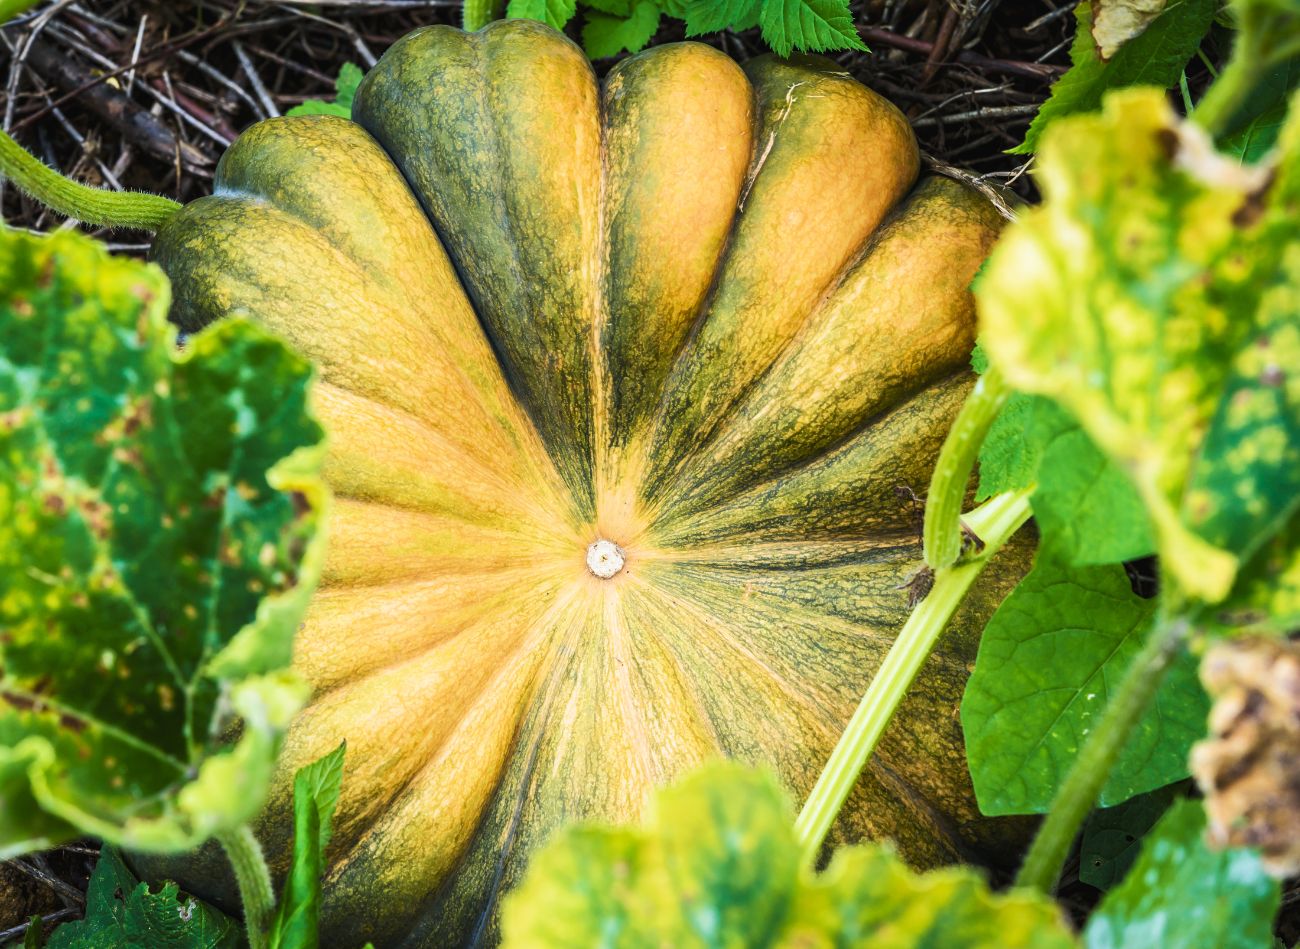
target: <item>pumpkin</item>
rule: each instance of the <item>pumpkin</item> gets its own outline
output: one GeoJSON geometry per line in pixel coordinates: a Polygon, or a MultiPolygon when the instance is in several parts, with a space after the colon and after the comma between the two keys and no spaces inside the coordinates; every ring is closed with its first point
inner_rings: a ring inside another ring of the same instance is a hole
{"type": "MultiPolygon", "coordinates": [[[[823,60],[759,58],[742,67],[705,44],[664,45],[620,63],[600,86],[581,51],[555,30],[516,19],[470,34],[441,26],[414,31],[391,48],[358,90],[352,118],[279,118],[251,127],[222,159],[213,196],[191,203],[159,232],[153,254],[174,281],[175,317],[186,329],[245,312],[281,333],[320,367],[315,407],[331,435],[325,474],[334,491],[327,570],[298,641],[295,663],[316,692],[287,737],[281,780],[258,831],[276,867],[285,867],[292,829],[290,774],[347,738],[346,769],[325,878],[324,943],[447,946],[495,940],[498,901],[548,834],[571,820],[635,820],[650,789],[719,754],[771,765],[797,796],[808,791],[908,611],[906,580],[921,562],[916,509],[896,488],[925,486],[944,434],[969,388],[974,319],[969,283],[999,230],[989,203],[949,179],[918,179],[918,147],[896,108],[823,60]]],[[[998,852],[1007,829],[978,816],[966,775],[956,709],[979,627],[1025,565],[1022,550],[992,566],[908,699],[834,832],[834,840],[890,836],[917,865],[998,852]]],[[[223,891],[218,865],[196,858],[178,876],[201,895],[223,891]]]]}

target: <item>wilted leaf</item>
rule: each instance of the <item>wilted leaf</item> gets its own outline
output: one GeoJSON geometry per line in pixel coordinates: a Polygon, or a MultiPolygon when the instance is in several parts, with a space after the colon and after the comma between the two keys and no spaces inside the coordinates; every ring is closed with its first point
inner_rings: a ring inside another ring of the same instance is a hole
{"type": "Polygon", "coordinates": [[[135,878],[113,848],[104,848],[88,885],[85,918],[64,924],[55,929],[45,949],[221,949],[234,949],[242,944],[242,931],[230,918],[192,897],[182,899],[175,883],[166,883],[157,894],[135,878]]]}
{"type": "Polygon", "coordinates": [[[317,475],[322,432],[305,407],[311,367],[251,323],[231,319],[193,337],[183,355],[175,351],[175,330],[166,321],[169,286],[158,269],[112,256],[91,240],[64,231],[47,238],[0,230],[0,628],[0,853],[15,853],[85,832],[139,850],[182,850],[250,818],[261,806],[283,730],[304,697],[304,687],[288,670],[294,633],[318,575],[321,553],[317,530],[326,496],[317,475]]]}
{"type": "Polygon", "coordinates": [[[823,875],[803,868],[789,801],[771,777],[729,762],[709,765],[660,795],[645,828],[572,827],[537,854],[520,886],[505,901],[503,922],[505,947],[710,947],[881,947],[962,946],[968,949],[1064,949],[1074,944],[1053,903],[1035,894],[994,895],[970,869],[951,869],[918,876],[883,846],[853,847],[841,850],[823,875]]]}
{"type": "MultiPolygon", "coordinates": [[[[1155,602],[1134,596],[1123,568],[1118,565],[1070,568],[1040,555],[1034,568],[1000,606],[982,634],[979,653],[960,708],[971,774],[981,810],[988,815],[1046,812],[1091,729],[1098,723],[1110,695],[1149,633],[1155,602]]],[[[1127,742],[1100,796],[1105,807],[1187,776],[1187,751],[1204,733],[1208,703],[1197,680],[1195,659],[1186,654],[1177,659],[1152,705],[1127,742]]]]}
{"type": "Polygon", "coordinates": [[[1137,946],[1212,946],[1216,949],[1272,949],[1272,921],[1280,902],[1280,885],[1265,874],[1259,856],[1252,851],[1233,849],[1218,852],[1210,850],[1203,840],[1205,820],[1200,802],[1185,800],[1176,802],[1145,839],[1140,856],[1120,885],[1111,890],[1091,917],[1083,935],[1087,949],[1126,949],[1137,946]]]}
{"type": "Polygon", "coordinates": [[[1091,33],[1103,60],[1109,60],[1123,45],[1142,33],[1165,9],[1169,0],[1095,0],[1091,33]]]}
{"type": "MultiPolygon", "coordinates": [[[[1045,140],[1037,175],[1047,200],[1005,231],[977,286],[986,351],[1014,387],[1057,399],[1077,418],[1094,443],[1129,475],[1149,513],[1165,577],[1182,593],[1212,604],[1230,591],[1240,558],[1248,558],[1280,528],[1300,492],[1300,324],[1293,318],[1300,300],[1300,220],[1294,175],[1283,174],[1265,191],[1266,175],[1215,155],[1197,129],[1178,124],[1161,91],[1144,88],[1112,94],[1102,116],[1081,116],[1060,122],[1045,140]]],[[[1291,131],[1283,165],[1296,164],[1298,134],[1291,131]]]]}

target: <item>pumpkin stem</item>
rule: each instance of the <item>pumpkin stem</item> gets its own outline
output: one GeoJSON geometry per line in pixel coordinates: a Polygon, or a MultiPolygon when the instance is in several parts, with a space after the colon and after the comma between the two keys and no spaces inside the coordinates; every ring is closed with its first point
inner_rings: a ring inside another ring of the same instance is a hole
{"type": "Polygon", "coordinates": [[[794,825],[806,862],[814,863],[826,836],[897,709],[957,607],[990,558],[1030,516],[1029,489],[999,494],[967,515],[966,520],[986,543],[981,555],[936,571],[933,586],[909,617],[875,675],[817,781],[794,825]]]}
{"type": "Polygon", "coordinates": [[[990,428],[1011,393],[998,368],[991,366],[978,380],[962,407],[941,449],[926,498],[923,540],[925,562],[933,571],[955,564],[961,556],[965,532],[961,518],[961,511],[971,473],[979,451],[990,428]]]}
{"type": "Polygon", "coordinates": [[[467,31],[477,31],[492,21],[501,18],[502,12],[500,0],[464,0],[462,15],[463,28],[467,31]]]}
{"type": "Polygon", "coordinates": [[[158,195],[132,192],[117,192],[87,186],[68,179],[33,156],[5,132],[0,131],[0,177],[12,180],[20,189],[51,209],[63,215],[89,224],[116,227],[125,227],[155,232],[181,207],[179,203],[158,195]]]}
{"type": "Polygon", "coordinates": [[[1046,894],[1053,889],[1071,846],[1083,822],[1096,804],[1118,758],[1151,702],[1190,630],[1188,619],[1180,617],[1172,620],[1159,619],[1144,645],[1127,670],[1113,698],[1107,705],[1097,726],[1087,738],[1057,793],[1016,878],[1016,886],[1034,888],[1046,894]]]}
{"type": "Polygon", "coordinates": [[[269,872],[260,843],[246,824],[233,831],[219,834],[216,838],[226,853],[234,872],[241,898],[249,949],[266,949],[266,936],[275,908],[275,899],[269,872]]]}

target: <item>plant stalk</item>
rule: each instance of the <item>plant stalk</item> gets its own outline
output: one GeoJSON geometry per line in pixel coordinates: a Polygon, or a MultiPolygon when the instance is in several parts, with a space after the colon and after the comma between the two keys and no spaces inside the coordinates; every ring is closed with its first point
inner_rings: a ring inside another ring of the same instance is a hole
{"type": "Polygon", "coordinates": [[[1016,879],[1016,886],[1035,888],[1048,894],[1054,887],[1074,839],[1085,819],[1095,805],[1122,749],[1148,707],[1188,634],[1189,622],[1181,617],[1170,621],[1161,618],[1126,672],[1113,699],[1107,705],[1098,726],[1087,739],[1057,793],[1050,809],[1034,840],[1016,879]]]}
{"type": "Polygon", "coordinates": [[[462,10],[462,20],[463,28],[467,31],[476,31],[480,29],[501,16],[500,8],[501,0],[464,0],[462,10]]]}
{"type": "Polygon", "coordinates": [[[243,825],[235,830],[217,835],[217,839],[226,853],[234,872],[241,898],[249,949],[266,949],[267,935],[275,908],[275,899],[269,871],[259,842],[247,825],[243,825]]]}
{"type": "Polygon", "coordinates": [[[175,213],[182,208],[180,204],[162,196],[135,192],[116,192],[87,186],[70,180],[32,156],[7,133],[0,131],[0,176],[14,182],[20,189],[51,209],[70,218],[93,225],[130,228],[155,232],[175,213]]]}
{"type": "Polygon", "coordinates": [[[957,607],[990,558],[1030,516],[1029,490],[999,494],[966,516],[969,524],[986,543],[981,556],[937,571],[932,589],[907,620],[857,708],[795,822],[795,830],[808,863],[815,861],[826,836],[902,700],[957,607]]]}
{"type": "Polygon", "coordinates": [[[935,571],[956,563],[960,556],[963,542],[961,512],[971,472],[986,435],[1010,394],[999,370],[992,365],[978,379],[956,418],[940,452],[926,498],[923,539],[926,564],[935,571]]]}

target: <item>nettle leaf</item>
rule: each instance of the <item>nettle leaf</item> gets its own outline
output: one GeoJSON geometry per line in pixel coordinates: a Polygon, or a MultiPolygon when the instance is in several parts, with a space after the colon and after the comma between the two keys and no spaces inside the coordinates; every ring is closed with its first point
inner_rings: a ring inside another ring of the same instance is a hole
{"type": "Polygon", "coordinates": [[[1068,947],[1075,944],[1052,902],[1035,894],[994,895],[973,871],[955,868],[917,876],[884,846],[850,847],[838,852],[826,871],[818,876],[805,869],[793,829],[791,803],[772,777],[731,762],[716,762],[658,794],[645,828],[572,827],[538,853],[520,885],[506,899],[502,915],[505,947],[661,946],[859,946],[907,947],[954,945],[969,947],[1068,947]]]}
{"type": "Polygon", "coordinates": [[[792,51],[817,52],[846,49],[867,50],[858,34],[846,0],[760,0],[759,22],[764,40],[780,56],[789,56],[792,51]]]}
{"type": "Polygon", "coordinates": [[[761,0],[686,0],[685,10],[686,36],[691,37],[727,29],[739,30],[749,28],[757,24],[761,0]]]}
{"type": "Polygon", "coordinates": [[[192,337],[184,353],[175,350],[175,331],[166,320],[170,286],[158,268],[111,256],[96,242],[65,231],[46,238],[0,230],[0,687],[0,853],[11,854],[86,833],[138,850],[183,850],[252,817],[262,803],[284,728],[305,697],[305,686],[288,670],[294,634],[319,574],[323,546],[318,530],[326,495],[318,473],[323,433],[307,408],[310,364],[248,321],[228,320],[192,337]]]}
{"type": "Polygon", "coordinates": [[[1106,891],[1121,880],[1138,857],[1143,837],[1167,810],[1184,785],[1180,783],[1167,786],[1145,794],[1138,795],[1115,807],[1096,809],[1086,820],[1081,833],[1079,859],[1079,877],[1082,882],[1106,891]]]}
{"type": "Polygon", "coordinates": [[[592,60],[614,56],[623,51],[636,52],[642,49],[653,37],[658,28],[661,14],[659,6],[649,0],[636,0],[629,16],[615,16],[589,10],[586,14],[586,21],[582,34],[584,48],[592,60]]]}
{"type": "Polygon", "coordinates": [[[335,82],[336,96],[333,101],[307,100],[289,110],[286,114],[291,116],[306,115],[333,115],[350,118],[355,94],[364,76],[363,70],[354,63],[346,62],[341,67],[335,82]]]}
{"type": "Polygon", "coordinates": [[[1106,92],[1128,86],[1153,85],[1168,89],[1176,83],[1210,27],[1218,7],[1217,0],[1169,0],[1162,13],[1138,35],[1127,42],[1106,62],[1100,58],[1091,32],[1093,25],[1093,5],[1085,0],[1075,8],[1076,34],[1070,52],[1072,67],[1053,84],[1049,98],[1039,110],[1030,125],[1023,143],[1009,151],[1014,154],[1029,154],[1037,151],[1041,134],[1052,122],[1069,115],[1093,111],[1100,108],[1106,92]]]}
{"type": "MultiPolygon", "coordinates": [[[[1164,576],[1180,594],[1213,604],[1228,595],[1239,563],[1280,529],[1300,493],[1300,327],[1293,317],[1300,298],[1300,219],[1295,175],[1279,174],[1271,188],[1260,190],[1268,176],[1213,154],[1199,130],[1178,124],[1161,91],[1146,89],[1112,93],[1101,116],[1079,116],[1059,123],[1045,141],[1037,175],[1047,200],[1004,231],[977,288],[986,351],[1015,388],[1055,398],[1077,418],[1094,443],[1129,475],[1150,516],[1164,576]]],[[[1300,134],[1292,131],[1279,168],[1296,163],[1300,134]]]]}
{"type": "MultiPolygon", "coordinates": [[[[985,629],[960,710],[970,770],[980,809],[987,815],[1046,812],[1088,734],[1107,705],[1111,688],[1117,685],[1150,630],[1156,603],[1134,596],[1122,566],[1068,567],[1040,554],[1033,569],[1001,605],[985,629]]],[[[1175,661],[1152,705],[1127,742],[1100,796],[1102,806],[1113,805],[1187,776],[1187,752],[1205,734],[1209,703],[1198,680],[1196,661],[1186,653],[1175,661]]]]}
{"type": "Polygon", "coordinates": [[[1145,839],[1140,856],[1121,884],[1108,893],[1088,922],[1082,938],[1089,949],[1122,949],[1134,946],[1213,946],[1217,949],[1270,949],[1273,945],[1272,922],[1280,904],[1280,885],[1265,873],[1259,854],[1243,849],[1210,850],[1204,842],[1205,816],[1200,801],[1177,801],[1145,839]]]}
{"type": "Polygon", "coordinates": [[[47,949],[203,949],[234,949],[242,944],[242,928],[224,914],[192,897],[182,899],[175,883],[166,883],[156,894],[129,871],[114,848],[104,848],[88,884],[85,918],[63,924],[55,929],[46,945],[47,949]]]}
{"type": "Polygon", "coordinates": [[[508,0],[506,12],[508,18],[527,18],[544,22],[556,29],[562,29],[576,13],[576,0],[508,0]]]}
{"type": "Polygon", "coordinates": [[[291,867],[278,902],[269,937],[269,949],[315,949],[319,944],[318,926],[324,868],[324,853],[332,834],[332,820],[341,790],[346,743],[342,743],[336,750],[298,771],[294,783],[294,841],[291,867]]]}

